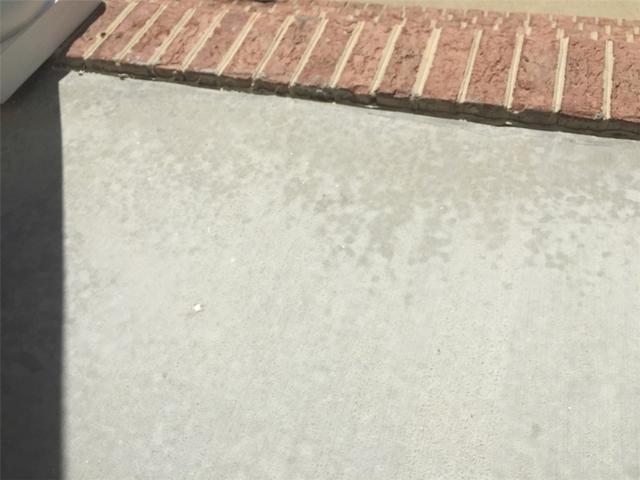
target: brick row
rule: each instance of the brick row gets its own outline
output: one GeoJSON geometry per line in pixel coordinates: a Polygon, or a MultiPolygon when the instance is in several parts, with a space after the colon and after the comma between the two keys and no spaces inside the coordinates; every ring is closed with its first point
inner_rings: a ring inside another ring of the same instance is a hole
{"type": "Polygon", "coordinates": [[[380,5],[307,0],[281,0],[273,4],[235,2],[226,0],[141,0],[137,1],[109,0],[85,31],[70,42],[62,58],[68,65],[145,76],[158,76],[209,84],[249,88],[423,110],[459,112],[552,123],[580,120],[604,129],[612,122],[621,122],[636,130],[640,124],[640,35],[635,34],[640,22],[591,18],[431,9],[413,6],[387,7],[380,5]]]}

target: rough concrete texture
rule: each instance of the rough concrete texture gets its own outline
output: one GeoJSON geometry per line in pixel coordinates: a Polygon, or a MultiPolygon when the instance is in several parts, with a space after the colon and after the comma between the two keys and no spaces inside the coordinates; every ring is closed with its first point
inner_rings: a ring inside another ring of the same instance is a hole
{"type": "MultiPolygon", "coordinates": [[[[637,479],[640,475],[640,166],[640,142],[482,125],[291,99],[207,90],[177,85],[71,73],[59,82],[64,260],[64,454],[68,479],[160,478],[531,479],[637,479]]],[[[34,329],[48,316],[47,295],[33,286],[47,271],[45,262],[29,253],[46,212],[56,201],[46,180],[47,168],[33,166],[34,153],[60,134],[44,113],[55,112],[55,78],[48,74],[27,85],[3,111],[3,256],[3,288],[22,301],[2,305],[15,315],[38,304],[34,329]],[[5,187],[7,176],[28,167],[30,194],[5,187]]],[[[24,369],[15,343],[3,365],[18,382],[46,373],[51,363],[24,369]]]]}

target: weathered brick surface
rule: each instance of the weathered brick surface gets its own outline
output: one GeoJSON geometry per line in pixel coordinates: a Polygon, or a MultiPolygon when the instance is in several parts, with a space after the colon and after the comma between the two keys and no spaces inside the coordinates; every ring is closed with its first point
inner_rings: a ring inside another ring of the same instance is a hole
{"type": "Polygon", "coordinates": [[[113,69],[119,67],[118,56],[134,36],[145,24],[150,17],[160,8],[159,4],[147,2],[140,2],[119,25],[103,42],[87,60],[87,65],[99,65],[103,68],[113,69]]]}
{"type": "Polygon", "coordinates": [[[508,77],[511,66],[516,39],[514,34],[489,29],[484,31],[473,66],[470,83],[466,97],[466,102],[498,106],[503,105],[508,77]]]}
{"type": "Polygon", "coordinates": [[[615,60],[613,72],[612,107],[612,117],[614,118],[638,123],[640,126],[640,40],[632,43],[622,42],[614,44],[614,56],[615,60]]]}
{"type": "Polygon", "coordinates": [[[165,51],[156,64],[151,66],[155,73],[162,76],[177,76],[182,69],[182,65],[199,42],[206,33],[207,29],[218,15],[224,11],[220,8],[210,7],[199,7],[165,51]]]}
{"type": "Polygon", "coordinates": [[[630,20],[440,9],[406,5],[396,6],[326,0],[278,0],[274,3],[225,0],[105,0],[106,4],[61,52],[61,61],[70,66],[220,84],[298,93],[320,97],[363,101],[409,109],[471,113],[475,115],[537,123],[541,121],[636,133],[640,138],[640,21],[630,20]],[[558,107],[561,115],[553,114],[558,107]]]}
{"type": "Polygon", "coordinates": [[[320,21],[320,17],[315,16],[296,15],[287,30],[281,41],[257,78],[261,87],[280,90],[287,87],[292,78],[301,59],[306,50],[313,35],[320,21]]]}
{"type": "Polygon", "coordinates": [[[423,97],[430,99],[436,99],[440,101],[455,102],[462,82],[473,37],[473,31],[469,29],[462,30],[454,27],[445,27],[442,31],[431,71],[424,88],[423,97]]]}
{"type": "Polygon", "coordinates": [[[518,111],[531,110],[541,112],[552,112],[556,74],[560,42],[554,36],[526,37],[524,42],[514,91],[513,104],[513,110],[518,111]]]}
{"type": "Polygon", "coordinates": [[[382,101],[392,101],[409,100],[415,83],[422,57],[431,33],[431,29],[427,23],[408,22],[403,29],[397,42],[384,76],[377,93],[382,101]]]}
{"type": "Polygon", "coordinates": [[[320,91],[327,88],[336,68],[338,62],[357,23],[354,18],[342,19],[330,18],[323,34],[312,53],[299,78],[297,83],[304,87],[315,87],[320,91]]]}
{"type": "Polygon", "coordinates": [[[79,66],[84,64],[84,60],[83,55],[98,39],[106,36],[105,31],[118,16],[127,5],[125,1],[113,1],[102,5],[96,13],[92,23],[88,27],[82,34],[73,40],[64,54],[69,64],[75,66],[79,66]]]}
{"type": "Polygon", "coordinates": [[[220,62],[238,36],[253,14],[239,9],[232,9],[225,14],[218,26],[204,44],[189,66],[185,71],[186,78],[198,78],[208,80],[215,79],[220,62]]]}
{"type": "Polygon", "coordinates": [[[386,6],[383,11],[379,15],[377,21],[386,24],[395,25],[401,22],[405,17],[405,7],[398,7],[386,6]]]}
{"type": "Polygon", "coordinates": [[[154,54],[171,32],[173,28],[187,12],[191,8],[188,3],[180,3],[172,8],[166,8],[160,15],[149,29],[121,60],[121,63],[129,65],[130,67],[137,66],[144,68],[149,66],[149,62],[154,54]]]}
{"type": "Polygon", "coordinates": [[[254,74],[261,61],[274,40],[279,29],[282,25],[286,18],[286,14],[261,15],[255,23],[232,60],[222,74],[226,82],[238,86],[250,86],[254,74]]]}
{"type": "Polygon", "coordinates": [[[359,39],[355,46],[353,51],[337,84],[337,88],[341,89],[343,94],[356,99],[363,100],[368,100],[369,91],[380,61],[381,56],[392,28],[389,24],[378,24],[371,22],[367,22],[364,27],[359,39]]]}
{"type": "Polygon", "coordinates": [[[571,38],[569,42],[566,71],[564,94],[562,104],[561,113],[572,116],[593,119],[600,119],[603,115],[602,109],[603,103],[603,80],[605,44],[601,39],[597,41],[586,38],[571,38]]]}

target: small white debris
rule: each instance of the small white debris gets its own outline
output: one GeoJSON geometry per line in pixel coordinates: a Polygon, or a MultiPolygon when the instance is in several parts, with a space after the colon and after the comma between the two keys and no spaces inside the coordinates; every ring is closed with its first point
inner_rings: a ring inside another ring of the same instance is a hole
{"type": "Polygon", "coordinates": [[[198,303],[193,306],[193,311],[197,313],[203,310],[203,306],[199,303],[198,303]]]}

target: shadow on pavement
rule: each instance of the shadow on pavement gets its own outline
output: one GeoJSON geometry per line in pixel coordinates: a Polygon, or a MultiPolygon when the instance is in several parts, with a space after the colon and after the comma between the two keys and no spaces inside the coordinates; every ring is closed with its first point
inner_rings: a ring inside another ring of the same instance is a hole
{"type": "Polygon", "coordinates": [[[62,383],[64,295],[63,210],[62,185],[62,150],[58,82],[66,74],[45,65],[25,83],[1,108],[1,221],[2,379],[2,479],[27,478],[49,479],[62,477],[62,383]]]}

